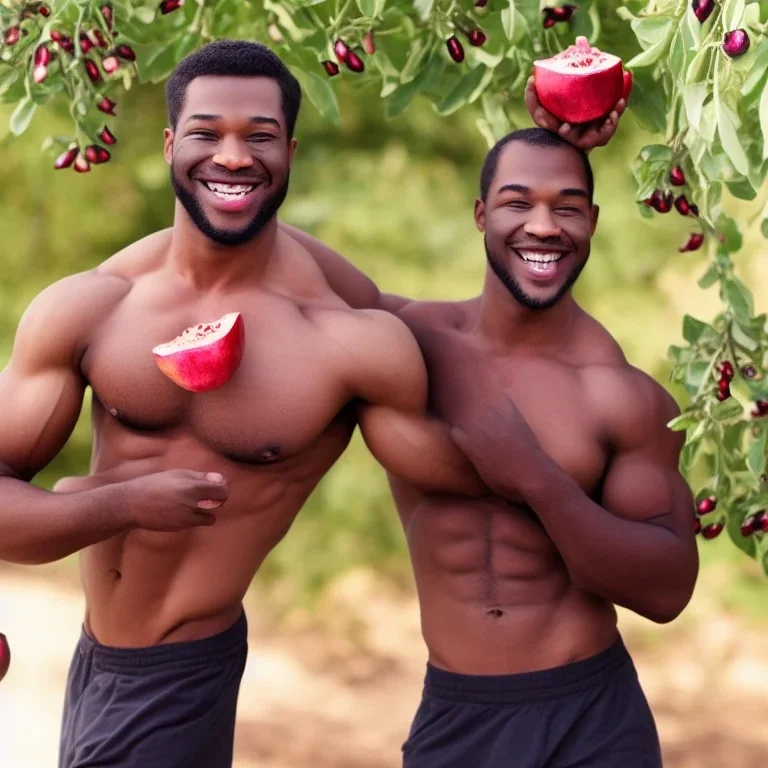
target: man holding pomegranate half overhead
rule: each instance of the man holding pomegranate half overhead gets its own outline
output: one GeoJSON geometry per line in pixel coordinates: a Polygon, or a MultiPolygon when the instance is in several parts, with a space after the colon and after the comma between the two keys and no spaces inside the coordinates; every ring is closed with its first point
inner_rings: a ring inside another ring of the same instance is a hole
{"type": "Polygon", "coordinates": [[[682,437],[665,426],[679,412],[672,398],[652,379],[628,364],[617,343],[573,298],[571,288],[586,265],[598,217],[590,163],[585,153],[551,131],[533,127],[509,134],[490,150],[483,166],[474,217],[483,238],[487,266],[481,295],[461,302],[420,302],[383,294],[337,254],[298,231],[293,234],[310,249],[335,289],[349,302],[390,310],[408,325],[420,344],[430,375],[429,412],[446,423],[487,488],[483,496],[453,493],[447,486],[428,492],[390,470],[390,484],[409,544],[420,601],[422,628],[429,654],[422,702],[404,746],[404,768],[656,768],[662,764],[657,731],[633,664],[617,630],[616,604],[657,622],[670,622],[683,610],[691,596],[698,570],[691,492],[677,469],[682,437]]]}

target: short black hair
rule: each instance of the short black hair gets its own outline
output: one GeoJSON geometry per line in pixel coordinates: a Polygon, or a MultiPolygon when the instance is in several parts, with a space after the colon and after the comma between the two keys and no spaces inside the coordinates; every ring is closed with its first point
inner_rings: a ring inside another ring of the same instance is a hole
{"type": "Polygon", "coordinates": [[[236,40],[219,40],[206,45],[186,57],[176,66],[166,85],[166,98],[170,127],[175,130],[179,116],[183,108],[186,90],[191,81],[200,76],[229,76],[268,77],[277,81],[282,95],[282,106],[289,138],[292,138],[301,102],[301,91],[299,83],[276,54],[260,43],[236,40]]]}
{"type": "Polygon", "coordinates": [[[592,204],[594,189],[594,181],[592,168],[587,153],[575,146],[556,133],[539,127],[535,127],[516,130],[502,138],[491,148],[486,157],[481,171],[480,182],[480,194],[482,201],[486,200],[492,182],[496,172],[499,158],[503,150],[508,144],[516,141],[538,147],[566,147],[577,153],[582,161],[587,182],[587,190],[590,204],[592,204]]]}

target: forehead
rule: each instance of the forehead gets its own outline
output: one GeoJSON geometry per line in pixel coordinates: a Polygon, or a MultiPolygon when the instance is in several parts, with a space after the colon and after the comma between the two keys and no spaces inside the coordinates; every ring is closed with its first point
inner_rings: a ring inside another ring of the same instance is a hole
{"type": "Polygon", "coordinates": [[[266,77],[238,76],[201,76],[192,80],[187,87],[182,112],[179,117],[180,121],[192,114],[215,114],[227,118],[241,117],[247,119],[255,115],[274,118],[284,125],[281,90],[276,80],[266,77]]]}
{"type": "Polygon", "coordinates": [[[533,190],[558,190],[568,188],[579,188],[587,191],[587,179],[584,165],[577,152],[567,147],[542,147],[529,145],[519,141],[513,141],[504,147],[498,160],[496,171],[490,190],[494,192],[502,186],[508,184],[517,184],[526,186],[533,190]]]}

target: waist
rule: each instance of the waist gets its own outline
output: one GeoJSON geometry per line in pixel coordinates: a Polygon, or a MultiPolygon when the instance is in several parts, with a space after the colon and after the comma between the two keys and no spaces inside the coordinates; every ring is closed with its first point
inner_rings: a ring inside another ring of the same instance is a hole
{"type": "Polygon", "coordinates": [[[244,610],[241,606],[238,618],[226,629],[210,636],[183,642],[173,642],[141,647],[116,647],[102,644],[93,637],[84,624],[76,653],[87,657],[94,667],[103,671],[125,674],[148,674],[170,666],[176,668],[191,667],[225,660],[242,652],[247,641],[247,622],[244,610]]]}
{"type": "Polygon", "coordinates": [[[491,675],[462,674],[441,669],[431,664],[427,665],[424,687],[425,696],[451,701],[493,705],[503,705],[557,698],[602,685],[609,681],[615,680],[617,675],[626,675],[629,683],[637,678],[635,668],[620,636],[606,649],[592,656],[560,666],[517,674],[491,675]]]}

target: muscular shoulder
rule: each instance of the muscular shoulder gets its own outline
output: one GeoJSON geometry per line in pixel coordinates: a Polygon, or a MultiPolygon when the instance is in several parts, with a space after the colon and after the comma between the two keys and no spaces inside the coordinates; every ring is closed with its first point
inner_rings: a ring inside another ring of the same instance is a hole
{"type": "Polygon", "coordinates": [[[463,327],[466,323],[470,307],[475,299],[461,302],[441,301],[414,301],[407,304],[398,312],[398,316],[404,323],[410,327],[432,328],[436,330],[441,329],[457,329],[463,327]]]}
{"type": "Polygon", "coordinates": [[[162,265],[171,243],[172,230],[168,228],[151,234],[127,246],[102,263],[95,271],[101,275],[117,277],[130,281],[157,269],[162,265]]]}
{"type": "Polygon", "coordinates": [[[345,310],[318,310],[313,313],[315,323],[326,334],[339,356],[340,368],[354,393],[371,401],[404,399],[411,400],[410,389],[414,398],[422,398],[426,384],[426,371],[421,351],[415,338],[404,322],[385,310],[345,310]]]}
{"type": "Polygon", "coordinates": [[[614,448],[627,449],[650,446],[676,453],[680,450],[683,435],[669,430],[665,425],[679,414],[679,409],[674,399],[660,384],[647,374],[625,362],[621,364],[591,366],[583,372],[588,379],[585,388],[589,395],[593,411],[598,414],[604,431],[614,448]]]}
{"type": "Polygon", "coordinates": [[[18,360],[24,360],[29,364],[66,364],[79,360],[87,345],[90,331],[101,322],[130,290],[130,282],[120,277],[92,270],[64,278],[48,287],[35,298],[22,316],[14,345],[14,357],[18,360]]]}

